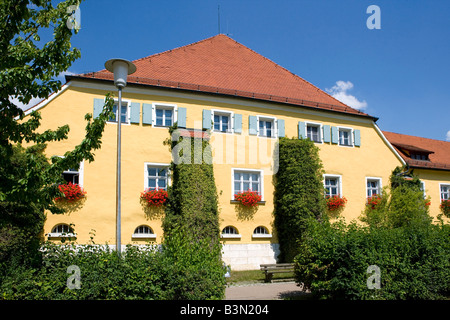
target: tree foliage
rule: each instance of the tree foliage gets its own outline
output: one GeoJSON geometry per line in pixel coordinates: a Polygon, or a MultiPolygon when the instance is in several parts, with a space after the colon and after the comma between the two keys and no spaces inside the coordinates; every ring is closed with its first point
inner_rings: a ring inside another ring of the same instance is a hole
{"type": "MultiPolygon", "coordinates": [[[[80,4],[78,0],[68,0],[53,6],[51,0],[6,0],[0,2],[0,125],[2,129],[0,133],[0,251],[1,265],[15,253],[31,251],[30,243],[36,244],[36,238],[42,229],[46,209],[52,213],[63,213],[62,209],[54,204],[54,198],[61,195],[56,186],[62,182],[62,172],[70,168],[76,168],[82,160],[94,161],[94,150],[101,148],[101,138],[106,122],[112,114],[113,99],[107,95],[103,112],[95,120],[90,113],[84,117],[87,122],[85,138],[74,149],[65,153],[63,157],[46,158],[45,151],[46,143],[68,139],[69,128],[66,124],[56,129],[40,130],[41,115],[34,110],[26,118],[24,111],[13,102],[15,98],[23,104],[28,104],[33,97],[46,98],[61,88],[61,82],[54,78],[69,67],[80,55],[80,50],[71,47],[70,39],[76,31],[68,28],[66,23],[69,18],[68,6],[80,4]],[[44,43],[40,40],[42,33],[53,31],[52,39],[44,43]],[[21,250],[16,250],[20,243],[21,250]]],[[[24,253],[18,260],[26,258],[24,253]]]]}

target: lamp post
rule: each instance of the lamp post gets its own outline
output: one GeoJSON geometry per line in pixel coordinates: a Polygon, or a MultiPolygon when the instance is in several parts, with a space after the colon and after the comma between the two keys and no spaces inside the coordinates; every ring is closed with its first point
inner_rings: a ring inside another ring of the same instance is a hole
{"type": "Polygon", "coordinates": [[[110,59],[105,64],[106,69],[114,74],[114,83],[118,90],[117,122],[117,161],[116,184],[116,249],[119,256],[121,255],[121,120],[122,98],[122,89],[127,85],[127,75],[134,73],[136,70],[136,66],[132,62],[122,59],[110,59]]]}

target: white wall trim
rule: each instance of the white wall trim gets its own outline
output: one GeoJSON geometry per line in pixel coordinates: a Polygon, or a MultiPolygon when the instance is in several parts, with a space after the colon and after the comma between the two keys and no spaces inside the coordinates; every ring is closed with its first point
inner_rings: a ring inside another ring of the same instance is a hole
{"type": "MultiPolygon", "coordinates": [[[[150,87],[146,88],[128,86],[123,90],[124,94],[128,93],[132,93],[148,95],[153,95],[165,97],[190,99],[200,101],[205,101],[219,103],[224,103],[232,105],[266,109],[291,112],[306,115],[319,116],[339,120],[345,120],[354,122],[367,124],[374,123],[372,119],[356,115],[346,115],[324,109],[318,109],[316,110],[306,107],[291,105],[286,105],[282,103],[272,102],[268,102],[257,100],[253,101],[237,97],[216,96],[208,95],[207,93],[199,92],[199,94],[188,92],[175,91],[150,87]]],[[[95,89],[113,92],[116,90],[113,84],[95,83],[93,81],[89,81],[77,79],[71,79],[71,86],[76,87],[95,89]]]]}

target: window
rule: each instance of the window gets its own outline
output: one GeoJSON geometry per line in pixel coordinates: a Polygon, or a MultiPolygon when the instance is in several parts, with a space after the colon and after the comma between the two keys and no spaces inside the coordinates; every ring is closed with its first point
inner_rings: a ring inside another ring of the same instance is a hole
{"type": "Polygon", "coordinates": [[[169,182],[168,175],[168,165],[164,164],[159,164],[145,163],[145,189],[149,188],[154,189],[161,189],[166,190],[169,182]]]}
{"type": "Polygon", "coordinates": [[[64,180],[68,183],[70,182],[74,184],[79,184],[80,178],[79,172],[78,169],[70,169],[62,173],[64,180]]]}
{"type": "Polygon", "coordinates": [[[440,195],[441,201],[444,200],[449,200],[450,198],[450,185],[442,184],[440,184],[440,195]]]}
{"type": "Polygon", "coordinates": [[[222,238],[241,238],[241,236],[238,232],[236,228],[232,226],[225,226],[227,227],[223,228],[221,235],[222,238]]]}
{"type": "Polygon", "coordinates": [[[308,137],[311,141],[320,143],[322,142],[321,131],[321,125],[319,124],[307,123],[306,125],[306,129],[307,139],[308,137]]]}
{"type": "Polygon", "coordinates": [[[375,195],[380,195],[381,193],[381,179],[377,178],[366,178],[366,183],[367,197],[371,197],[375,195]]]}
{"type": "Polygon", "coordinates": [[[138,226],[134,231],[132,238],[156,238],[156,235],[150,227],[145,225],[140,225],[142,226],[138,226]]]}
{"type": "Polygon", "coordinates": [[[335,196],[342,195],[341,178],[340,176],[324,175],[324,180],[325,196],[335,196]]]}
{"type": "Polygon", "coordinates": [[[250,190],[258,192],[263,198],[262,171],[258,170],[232,169],[233,179],[233,198],[236,193],[250,190]]]}
{"type": "Polygon", "coordinates": [[[75,237],[76,235],[72,227],[66,224],[59,224],[55,226],[48,235],[49,238],[54,237],[75,237]]]}
{"type": "Polygon", "coordinates": [[[353,143],[352,138],[352,129],[348,128],[339,128],[339,145],[346,146],[352,146],[353,143]]]}
{"type": "MultiPolygon", "coordinates": [[[[129,123],[129,111],[128,102],[122,102],[122,106],[120,111],[121,117],[121,123],[129,123]]],[[[116,101],[113,107],[113,110],[112,110],[114,114],[109,120],[109,122],[117,122],[118,116],[118,102],[116,101]]]]}
{"type": "Polygon", "coordinates": [[[213,120],[213,130],[216,132],[232,132],[232,120],[231,122],[232,117],[232,113],[230,112],[213,110],[212,112],[213,120]]]}
{"type": "Polygon", "coordinates": [[[272,236],[264,226],[259,226],[255,228],[252,235],[253,238],[271,238],[272,236]]]}
{"type": "Polygon", "coordinates": [[[428,155],[426,154],[416,154],[412,153],[411,156],[412,159],[419,160],[425,160],[425,161],[429,160],[428,155]]]}
{"type": "Polygon", "coordinates": [[[169,127],[173,125],[176,120],[176,109],[175,105],[156,104],[154,106],[154,123],[152,123],[156,126],[165,127],[169,127]]]}
{"type": "MultiPolygon", "coordinates": [[[[68,183],[70,182],[74,184],[78,184],[83,187],[83,177],[84,165],[84,161],[83,161],[79,164],[78,168],[71,168],[67,170],[65,170],[62,174],[63,179],[68,183]]],[[[62,158],[64,157],[62,156],[57,156],[62,158]]]]}
{"type": "Polygon", "coordinates": [[[426,194],[425,183],[424,181],[420,181],[420,189],[423,193],[424,200],[426,198],[426,194]]]}
{"type": "Polygon", "coordinates": [[[274,123],[274,119],[263,118],[259,118],[259,136],[266,137],[275,137],[275,130],[274,123]]]}

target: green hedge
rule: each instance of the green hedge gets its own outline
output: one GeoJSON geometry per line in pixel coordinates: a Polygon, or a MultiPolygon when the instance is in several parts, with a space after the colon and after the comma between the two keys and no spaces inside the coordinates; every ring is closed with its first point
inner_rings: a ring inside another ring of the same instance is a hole
{"type": "Polygon", "coordinates": [[[296,268],[296,281],[304,284],[304,288],[309,290],[319,298],[326,299],[441,299],[450,296],[450,225],[424,225],[420,227],[380,228],[370,228],[359,225],[354,222],[348,225],[340,221],[332,223],[328,221],[319,222],[313,221],[310,225],[308,233],[300,245],[300,254],[295,258],[296,268]],[[374,273],[367,273],[367,268],[373,264],[380,268],[381,289],[368,289],[367,280],[374,273]]]}
{"type": "Polygon", "coordinates": [[[178,234],[172,233],[171,237],[164,242],[162,248],[149,246],[128,246],[122,258],[118,257],[116,251],[110,250],[107,246],[87,245],[80,246],[70,245],[58,245],[47,243],[43,248],[44,253],[42,261],[42,265],[38,268],[23,267],[14,269],[5,277],[0,280],[0,299],[39,300],[57,300],[61,299],[94,300],[102,299],[111,300],[137,299],[168,300],[187,299],[192,300],[223,299],[225,287],[224,269],[221,260],[217,258],[221,249],[219,245],[201,241],[191,242],[178,234]],[[76,284],[72,281],[73,273],[67,273],[68,266],[77,266],[80,271],[80,285],[78,289],[67,285],[68,278],[71,284],[76,284]]]}

